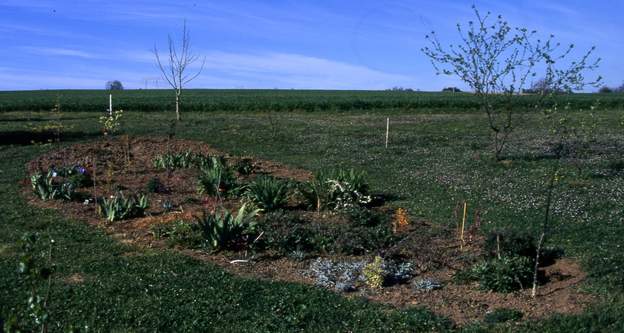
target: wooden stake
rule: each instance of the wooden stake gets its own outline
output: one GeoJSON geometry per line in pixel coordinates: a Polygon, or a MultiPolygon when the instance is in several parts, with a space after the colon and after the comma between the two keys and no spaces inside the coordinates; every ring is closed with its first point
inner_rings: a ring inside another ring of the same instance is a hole
{"type": "Polygon", "coordinates": [[[109,94],[109,114],[111,117],[113,112],[112,105],[112,94],[109,94]]]}
{"type": "Polygon", "coordinates": [[[388,148],[389,132],[389,116],[387,119],[386,127],[385,144],[385,148],[388,148]]]}
{"type": "Polygon", "coordinates": [[[97,201],[97,173],[96,175],[97,169],[97,160],[94,156],[92,160],[93,164],[93,198],[94,208],[97,215],[98,202],[97,201]]]}
{"type": "Polygon", "coordinates": [[[465,224],[467,213],[467,202],[464,202],[463,213],[462,222],[460,232],[460,239],[461,241],[460,246],[460,250],[463,250],[464,240],[464,234],[465,224]]]}

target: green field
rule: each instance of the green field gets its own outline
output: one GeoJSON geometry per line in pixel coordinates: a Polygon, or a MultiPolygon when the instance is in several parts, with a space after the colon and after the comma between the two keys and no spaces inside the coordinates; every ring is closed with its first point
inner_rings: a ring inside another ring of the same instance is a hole
{"type": "MultiPolygon", "coordinates": [[[[186,111],[336,111],[392,109],[409,111],[426,109],[466,111],[478,108],[479,102],[473,95],[465,93],[412,92],[402,91],[343,91],[311,90],[225,90],[191,89],[184,91],[183,99],[186,111]]],[[[108,92],[103,90],[44,90],[34,91],[0,92],[0,112],[11,111],[49,111],[58,102],[62,105],[63,111],[105,111],[108,107],[108,92]]],[[[113,93],[115,107],[128,111],[164,111],[172,109],[174,101],[173,91],[166,90],[137,90],[117,91],[113,93]]],[[[624,94],[584,94],[560,95],[556,101],[561,105],[569,104],[574,108],[587,109],[598,101],[603,108],[624,108],[624,94]]],[[[533,109],[537,96],[519,96],[514,102],[517,107],[525,109],[533,109]]],[[[503,104],[502,100],[494,103],[503,104]]]]}
{"type": "MultiPolygon", "coordinates": [[[[19,181],[27,177],[24,165],[29,160],[57,145],[29,145],[30,139],[43,137],[32,130],[56,119],[49,111],[59,95],[65,131],[60,146],[100,138],[97,112],[107,108],[106,91],[45,91],[37,92],[0,92],[0,297],[0,317],[25,310],[28,291],[15,270],[19,259],[17,241],[25,231],[36,231],[55,240],[54,257],[57,267],[51,295],[51,315],[55,330],[69,323],[88,325],[96,331],[412,331],[452,331],[460,328],[422,308],[402,310],[341,296],[309,286],[246,279],[230,275],[214,265],[202,263],[170,250],[145,250],[121,244],[101,231],[62,217],[60,213],[32,208],[21,198],[19,181]],[[69,284],[66,278],[77,272],[86,277],[83,283],[69,284]]],[[[351,167],[368,172],[371,188],[393,195],[392,205],[406,207],[413,217],[444,225],[455,223],[452,217],[456,203],[465,200],[482,209],[484,230],[502,227],[536,231],[543,214],[547,176],[554,162],[548,155],[547,129],[537,114],[528,110],[522,114],[524,121],[515,131],[503,164],[492,161],[489,137],[485,116],[471,109],[475,102],[470,95],[395,92],[241,91],[188,90],[188,108],[196,112],[183,113],[183,121],[177,128],[177,137],[204,141],[219,149],[237,155],[250,155],[282,162],[290,166],[316,170],[329,166],[351,167]],[[391,118],[390,145],[384,149],[385,117],[391,118]]],[[[598,302],[582,314],[497,326],[478,323],[462,328],[467,331],[540,332],[624,332],[624,252],[621,245],[624,233],[624,96],[587,94],[567,97],[579,108],[586,108],[600,98],[601,106],[596,112],[598,126],[589,153],[583,159],[563,159],[564,178],[556,192],[554,208],[554,235],[548,244],[564,247],[566,257],[578,259],[590,276],[582,287],[597,295],[598,302]]],[[[158,112],[169,107],[168,91],[123,91],[114,98],[125,111],[122,131],[132,135],[166,135],[174,112],[158,112]]],[[[584,113],[574,111],[571,117],[582,117],[584,113]]]]}

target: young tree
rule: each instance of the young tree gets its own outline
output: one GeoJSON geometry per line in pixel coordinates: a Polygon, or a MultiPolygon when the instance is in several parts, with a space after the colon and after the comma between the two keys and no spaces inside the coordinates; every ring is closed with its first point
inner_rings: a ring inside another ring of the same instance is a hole
{"type": "MultiPolygon", "coordinates": [[[[438,74],[455,75],[469,86],[479,98],[481,110],[485,112],[492,133],[495,159],[500,159],[509,137],[515,126],[514,99],[522,93],[528,81],[555,65],[566,60],[575,46],[571,45],[560,51],[560,44],[555,42],[553,35],[544,40],[539,39],[535,30],[531,31],[525,28],[512,27],[499,15],[492,21],[490,12],[483,15],[472,5],[477,21],[469,21],[466,29],[457,24],[460,41],[458,45],[451,44],[448,48],[444,48],[434,32],[426,36],[432,45],[422,48],[423,52],[431,61],[438,74]]],[[[583,72],[594,67],[587,62],[593,48],[579,62],[571,62],[565,71],[577,76],[569,79],[561,76],[560,72],[552,73],[544,72],[545,87],[550,87],[555,83],[551,80],[565,80],[558,85],[564,91],[571,91],[584,84],[583,72]]]]}
{"type": "Polygon", "coordinates": [[[191,66],[199,60],[199,56],[193,53],[191,49],[191,42],[189,32],[186,25],[186,21],[184,22],[181,40],[179,49],[170,34],[168,37],[168,53],[166,61],[162,61],[156,45],[153,51],[162,76],[168,83],[175,92],[175,101],[176,121],[181,120],[180,111],[181,97],[183,88],[191,81],[201,74],[205,63],[205,57],[202,61],[201,65],[197,71],[192,71],[191,66]]]}

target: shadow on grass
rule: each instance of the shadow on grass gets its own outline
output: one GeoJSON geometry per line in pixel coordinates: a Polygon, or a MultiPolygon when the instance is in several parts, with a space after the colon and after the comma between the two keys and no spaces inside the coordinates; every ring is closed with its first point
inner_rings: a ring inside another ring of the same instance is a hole
{"type": "Polygon", "coordinates": [[[101,134],[97,132],[90,132],[74,131],[64,132],[59,135],[61,136],[57,138],[57,134],[53,132],[35,132],[19,130],[20,131],[10,131],[0,132],[0,145],[29,145],[35,142],[42,142],[40,143],[52,142],[58,139],[62,141],[70,141],[93,138],[101,134]]]}

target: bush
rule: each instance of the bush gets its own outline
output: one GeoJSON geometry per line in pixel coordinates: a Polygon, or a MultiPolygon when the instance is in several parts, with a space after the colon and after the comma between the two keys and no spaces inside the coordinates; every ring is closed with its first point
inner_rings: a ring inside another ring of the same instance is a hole
{"type": "Polygon", "coordinates": [[[288,196],[288,182],[269,176],[260,176],[247,186],[247,190],[245,194],[248,199],[260,208],[266,211],[271,211],[286,207],[288,196]]]}
{"type": "Polygon", "coordinates": [[[373,227],[389,223],[389,220],[387,216],[376,211],[362,207],[353,207],[346,211],[350,221],[353,225],[358,226],[373,227]]]}
{"type": "Polygon", "coordinates": [[[518,310],[505,308],[500,308],[486,314],[484,318],[484,322],[488,324],[495,324],[507,322],[512,321],[516,321],[520,320],[523,316],[522,312],[518,310]]]}
{"type": "Polygon", "coordinates": [[[261,238],[262,247],[276,251],[282,254],[287,254],[293,251],[302,251],[310,253],[325,253],[349,255],[360,255],[383,249],[395,242],[395,236],[387,223],[377,222],[367,225],[363,222],[346,222],[332,223],[312,221],[307,223],[294,213],[290,212],[272,212],[263,217],[258,225],[258,232],[265,232],[261,238]]]}
{"type": "Polygon", "coordinates": [[[527,286],[531,283],[533,275],[533,262],[526,257],[514,256],[505,256],[500,259],[493,259],[484,261],[474,266],[472,269],[471,275],[478,281],[481,288],[486,290],[490,290],[496,292],[512,292],[523,288],[527,286]]]}
{"type": "Polygon", "coordinates": [[[325,241],[322,247],[328,252],[333,253],[349,255],[361,255],[382,249],[387,247],[394,242],[395,238],[390,227],[385,225],[381,225],[373,227],[369,227],[355,226],[346,224],[329,227],[329,236],[325,241]]]}
{"type": "Polygon", "coordinates": [[[120,192],[116,195],[112,196],[109,198],[102,198],[98,204],[98,213],[104,216],[108,221],[112,222],[114,221],[137,217],[141,217],[145,215],[145,211],[149,206],[148,197],[142,194],[138,195],[134,194],[128,197],[124,196],[122,192],[120,192]]]}
{"type": "Polygon", "coordinates": [[[211,213],[204,212],[202,217],[197,218],[197,222],[201,230],[204,241],[204,245],[211,250],[219,250],[240,247],[241,243],[247,240],[246,237],[254,234],[255,228],[255,223],[254,218],[260,210],[254,210],[247,212],[245,203],[239,210],[236,216],[233,216],[230,211],[223,209],[221,212],[211,213]]]}
{"type": "Polygon", "coordinates": [[[284,212],[272,212],[265,215],[258,224],[258,232],[263,232],[260,247],[266,249],[274,250],[283,255],[285,255],[296,251],[301,252],[311,252],[316,250],[314,239],[315,236],[313,232],[300,217],[292,213],[284,212]]]}

